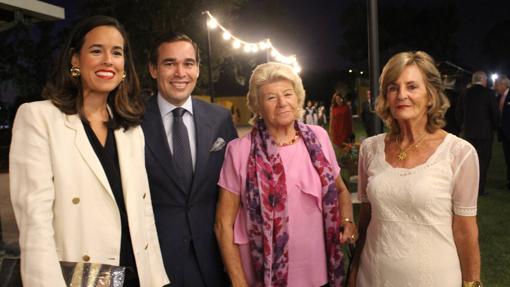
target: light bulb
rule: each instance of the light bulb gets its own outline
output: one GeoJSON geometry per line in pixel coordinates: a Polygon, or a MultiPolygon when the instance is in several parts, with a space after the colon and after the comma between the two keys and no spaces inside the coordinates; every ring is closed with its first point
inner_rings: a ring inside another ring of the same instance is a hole
{"type": "Polygon", "coordinates": [[[216,29],[218,25],[218,22],[213,18],[209,19],[207,22],[207,26],[212,30],[216,29]]]}
{"type": "Polygon", "coordinates": [[[227,31],[226,30],[223,34],[223,38],[224,40],[228,40],[231,39],[231,34],[227,31]]]}

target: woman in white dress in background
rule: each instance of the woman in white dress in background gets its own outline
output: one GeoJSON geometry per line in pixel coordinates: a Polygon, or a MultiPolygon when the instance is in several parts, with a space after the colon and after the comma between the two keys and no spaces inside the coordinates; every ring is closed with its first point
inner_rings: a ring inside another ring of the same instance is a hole
{"type": "Polygon", "coordinates": [[[376,111],[389,128],[389,132],[366,139],[361,146],[359,161],[359,195],[362,202],[359,225],[360,234],[349,279],[349,286],[369,287],[384,286],[441,286],[445,287],[480,286],[480,258],[476,217],[479,170],[476,151],[468,142],[444,131],[444,114],[450,104],[443,92],[440,75],[431,57],[424,52],[403,52],[392,57],[384,67],[380,80],[381,95],[377,98],[376,111]]]}

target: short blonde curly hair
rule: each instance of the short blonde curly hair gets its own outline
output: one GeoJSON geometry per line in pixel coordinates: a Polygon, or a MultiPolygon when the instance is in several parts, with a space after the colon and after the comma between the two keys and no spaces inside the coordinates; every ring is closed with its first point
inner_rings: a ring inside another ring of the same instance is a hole
{"type": "Polygon", "coordinates": [[[290,81],[292,84],[298,100],[297,113],[296,119],[301,119],[304,113],[305,92],[302,81],[298,74],[293,70],[291,66],[285,64],[274,62],[268,62],[257,66],[253,71],[249,83],[249,90],[247,96],[247,104],[250,111],[254,114],[249,123],[254,126],[260,118],[259,111],[259,88],[264,85],[282,79],[290,81]]]}
{"type": "Polygon", "coordinates": [[[427,121],[426,128],[428,132],[432,132],[445,126],[444,114],[445,114],[450,105],[448,100],[444,93],[444,87],[442,82],[440,73],[437,69],[433,58],[425,52],[421,51],[411,51],[409,52],[402,52],[395,55],[387,62],[382,71],[379,81],[380,96],[377,97],[375,110],[378,116],[383,120],[390,130],[390,134],[396,134],[400,132],[400,128],[396,119],[392,116],[387,99],[387,92],[388,86],[396,81],[406,67],[413,65],[417,67],[421,72],[425,82],[427,93],[430,103],[427,112],[427,121]]]}

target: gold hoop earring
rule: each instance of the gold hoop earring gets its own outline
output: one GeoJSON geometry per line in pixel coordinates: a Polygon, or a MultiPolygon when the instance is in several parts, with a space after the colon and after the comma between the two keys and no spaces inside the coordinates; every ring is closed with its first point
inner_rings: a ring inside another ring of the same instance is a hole
{"type": "Polygon", "coordinates": [[[73,66],[70,70],[71,77],[77,79],[75,78],[79,78],[81,74],[79,67],[77,67],[73,66]]]}

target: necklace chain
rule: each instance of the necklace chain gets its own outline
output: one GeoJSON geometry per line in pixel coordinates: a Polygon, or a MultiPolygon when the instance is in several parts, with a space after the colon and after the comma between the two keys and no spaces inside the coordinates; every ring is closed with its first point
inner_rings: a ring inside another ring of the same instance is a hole
{"type": "Polygon", "coordinates": [[[397,135],[396,139],[396,143],[399,150],[399,152],[397,155],[397,159],[400,161],[406,160],[408,157],[408,151],[410,151],[414,146],[414,148],[418,148],[418,147],[423,141],[424,140],[427,133],[424,133],[419,139],[419,140],[412,144],[411,144],[404,149],[403,150],[400,146],[400,135],[397,135]]]}
{"type": "Polygon", "coordinates": [[[296,131],[295,135],[290,141],[278,143],[279,142],[275,142],[278,147],[282,147],[294,144],[299,138],[299,133],[296,131]]]}

